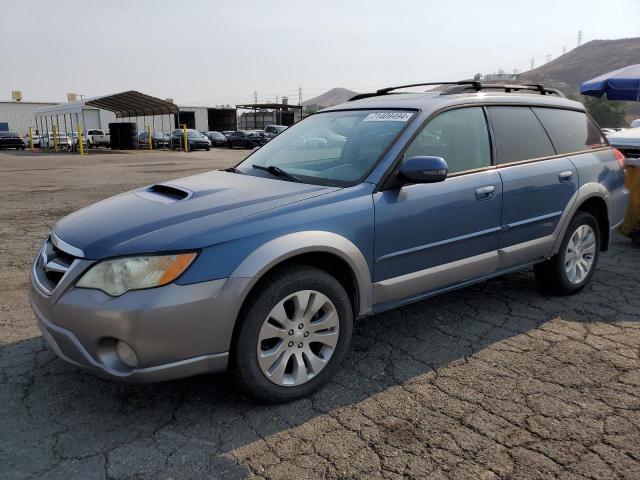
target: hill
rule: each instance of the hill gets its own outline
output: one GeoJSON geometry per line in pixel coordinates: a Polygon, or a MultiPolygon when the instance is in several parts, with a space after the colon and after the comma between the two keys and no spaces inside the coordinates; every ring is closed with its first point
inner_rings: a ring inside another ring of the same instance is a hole
{"type": "Polygon", "coordinates": [[[352,91],[341,87],[337,87],[311,99],[304,101],[302,106],[319,105],[317,106],[327,107],[339,104],[358,94],[358,92],[352,91]]]}
{"type": "MultiPolygon", "coordinates": [[[[519,83],[540,83],[560,90],[567,95],[579,96],[579,84],[596,76],[633,64],[640,64],[640,37],[615,40],[595,40],[588,42],[549,62],[535,69],[522,73],[519,78],[519,83]]],[[[640,113],[640,104],[633,102],[624,102],[628,112],[640,113]]]]}

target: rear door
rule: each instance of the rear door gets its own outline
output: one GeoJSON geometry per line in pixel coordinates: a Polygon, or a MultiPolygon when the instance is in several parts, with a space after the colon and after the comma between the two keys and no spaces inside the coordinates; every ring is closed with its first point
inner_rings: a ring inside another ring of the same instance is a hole
{"type": "Polygon", "coordinates": [[[492,106],[488,109],[494,135],[498,170],[503,182],[503,201],[499,247],[502,251],[501,260],[501,269],[528,262],[546,254],[546,240],[552,241],[550,236],[554,231],[564,211],[578,187],[578,177],[575,167],[569,159],[558,155],[546,131],[532,109],[526,106],[492,106]],[[527,244],[527,248],[509,248],[537,240],[540,241],[527,244]]]}

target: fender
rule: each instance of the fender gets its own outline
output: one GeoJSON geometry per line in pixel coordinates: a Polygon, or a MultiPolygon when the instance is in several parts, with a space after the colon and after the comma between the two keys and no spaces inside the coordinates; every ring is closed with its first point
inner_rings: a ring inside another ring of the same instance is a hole
{"type": "Polygon", "coordinates": [[[591,182],[585,184],[578,189],[574,194],[563,214],[556,228],[556,232],[552,234],[555,239],[553,246],[547,257],[550,257],[558,253],[561,244],[567,228],[571,220],[577,211],[580,205],[590,198],[597,197],[605,201],[610,228],[612,225],[610,214],[611,210],[609,192],[602,184],[591,182]]]}
{"type": "Polygon", "coordinates": [[[359,315],[366,315],[371,311],[372,295],[372,284],[370,271],[365,258],[360,250],[350,241],[344,237],[334,233],[325,231],[307,231],[288,234],[271,240],[255,250],[241,262],[229,278],[243,278],[251,280],[245,284],[241,297],[243,302],[250,290],[261,277],[274,266],[283,261],[301,254],[313,252],[325,252],[333,254],[344,260],[352,270],[356,281],[359,297],[359,315]]]}

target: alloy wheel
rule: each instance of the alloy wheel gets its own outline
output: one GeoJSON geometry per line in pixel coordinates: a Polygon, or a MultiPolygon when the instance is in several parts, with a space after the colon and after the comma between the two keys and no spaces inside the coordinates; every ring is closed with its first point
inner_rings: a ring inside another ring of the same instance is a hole
{"type": "Polygon", "coordinates": [[[264,321],[258,336],[257,349],[258,363],[263,374],[272,382],[281,386],[297,386],[305,383],[317,375],[326,367],[337,346],[339,334],[339,320],[336,307],[326,295],[314,290],[302,290],[289,295],[276,304],[264,321]]]}
{"type": "Polygon", "coordinates": [[[575,285],[580,284],[589,274],[592,268],[596,251],[596,240],[594,230],[588,225],[582,224],[574,231],[569,240],[565,253],[565,271],[569,282],[575,285]]]}

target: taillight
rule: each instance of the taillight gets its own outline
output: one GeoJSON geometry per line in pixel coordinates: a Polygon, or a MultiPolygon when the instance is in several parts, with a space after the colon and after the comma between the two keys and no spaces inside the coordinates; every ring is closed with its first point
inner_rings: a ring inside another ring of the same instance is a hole
{"type": "Polygon", "coordinates": [[[617,161],[622,168],[624,168],[625,164],[625,155],[619,150],[615,148],[613,149],[615,157],[617,161]]]}

